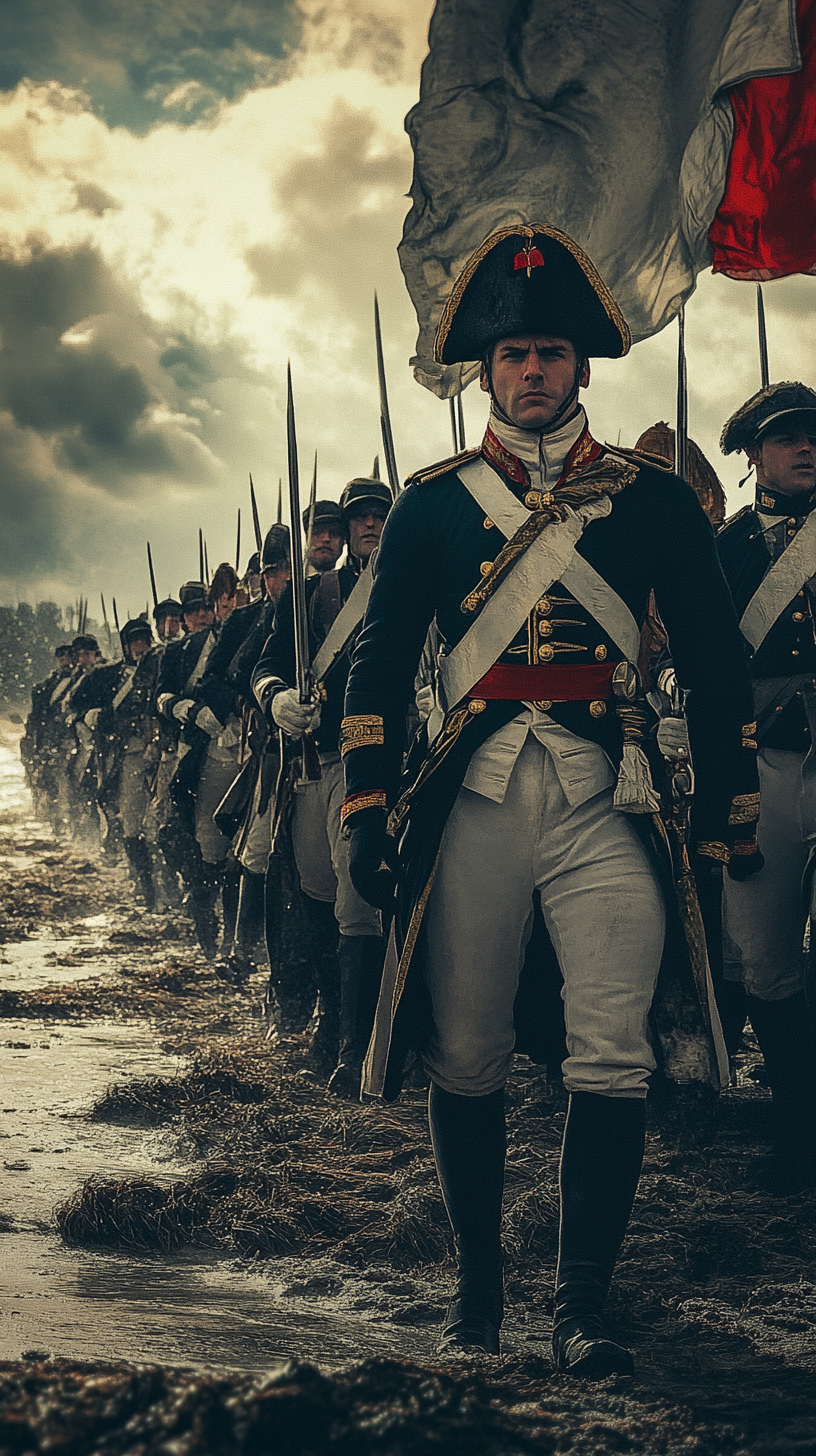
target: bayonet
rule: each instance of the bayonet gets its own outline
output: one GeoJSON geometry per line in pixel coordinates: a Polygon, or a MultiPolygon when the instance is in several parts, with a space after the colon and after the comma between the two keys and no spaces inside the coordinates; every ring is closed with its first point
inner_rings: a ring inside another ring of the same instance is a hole
{"type": "Polygon", "coordinates": [[[393,498],[396,499],[400,490],[400,483],[395,454],[388,402],[378,300],[375,291],[374,304],[375,336],[380,405],[380,420],[387,475],[393,498]]]}
{"type": "Polygon", "coordinates": [[[277,524],[282,524],[282,478],[279,478],[278,504],[277,505],[277,524]]]}
{"type": "Polygon", "coordinates": [[[204,542],[204,562],[205,584],[209,589],[210,583],[210,577],[208,559],[208,552],[206,539],[204,542]]]}
{"type": "Polygon", "coordinates": [[[104,596],[101,592],[100,594],[104,625],[106,630],[108,647],[109,652],[112,651],[112,637],[105,604],[104,596]]]}
{"type": "MultiPolygon", "coordinates": [[[[313,687],[309,651],[309,636],[303,544],[300,521],[299,472],[294,405],[290,364],[287,363],[287,443],[290,518],[292,525],[290,535],[291,581],[294,621],[296,684],[300,703],[310,703],[313,699],[313,687]]],[[[304,777],[317,778],[320,774],[314,742],[310,734],[303,734],[303,759],[304,777]]]]}
{"type": "Polygon", "coordinates": [[[241,510],[238,506],[237,515],[237,529],[236,552],[236,572],[240,575],[240,558],[241,536],[241,510]]]}
{"type": "Polygon", "coordinates": [[[380,474],[379,455],[375,455],[374,462],[372,468],[372,478],[376,480],[380,480],[380,474]]]}
{"type": "Polygon", "coordinates": [[[254,533],[257,553],[261,554],[263,542],[257,503],[252,477],[250,472],[249,479],[254,533]]]}
{"type": "Polygon", "coordinates": [[[203,584],[205,580],[204,548],[203,539],[203,530],[199,526],[199,579],[203,584]]]}
{"type": "Polygon", "coordinates": [[[459,449],[457,423],[456,410],[454,397],[450,395],[449,402],[450,420],[454,455],[459,454],[459,449]]]}
{"type": "Polygon", "coordinates": [[[154,609],[158,604],[158,597],[151,548],[149,541],[147,543],[147,554],[151,587],[154,609]]]}
{"type": "Polygon", "coordinates": [[[118,635],[120,632],[120,626],[118,617],[117,604],[114,596],[112,599],[112,605],[115,627],[118,635]]]}

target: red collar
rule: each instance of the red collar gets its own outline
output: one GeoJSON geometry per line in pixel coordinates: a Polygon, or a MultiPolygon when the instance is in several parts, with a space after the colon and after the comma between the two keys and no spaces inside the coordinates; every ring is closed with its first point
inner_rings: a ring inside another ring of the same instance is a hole
{"type": "MultiPolygon", "coordinates": [[[[529,472],[521,460],[506,449],[488,425],[481,448],[482,457],[516,484],[526,488],[530,486],[529,472]]],[[[603,447],[593,439],[587,426],[567,454],[562,472],[556,487],[597,459],[603,454],[603,447]]]]}

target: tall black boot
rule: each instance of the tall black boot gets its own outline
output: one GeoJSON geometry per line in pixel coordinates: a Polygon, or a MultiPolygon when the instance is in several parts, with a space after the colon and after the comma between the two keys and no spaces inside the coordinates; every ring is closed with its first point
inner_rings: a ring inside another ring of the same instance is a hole
{"type": "Polygon", "coordinates": [[[214,960],[217,954],[218,936],[218,924],[215,909],[218,890],[217,867],[204,862],[200,855],[192,875],[193,865],[188,865],[190,903],[196,935],[201,949],[208,960],[214,960]]]}
{"type": "Polygon", "coordinates": [[[153,881],[151,855],[147,844],[144,838],[139,836],[124,837],[123,845],[131,868],[143,895],[146,910],[151,914],[155,908],[155,889],[153,881]]]}
{"type": "Polygon", "coordinates": [[[337,1064],[339,1048],[340,1014],[340,980],[338,960],[338,932],[333,903],[319,901],[302,895],[304,918],[318,992],[317,1003],[317,1024],[307,1055],[308,1066],[327,1081],[337,1064]]]}
{"type": "Polygon", "coordinates": [[[631,1374],[634,1370],[630,1353],[610,1339],[601,1314],[629,1219],[639,1179],[645,1140],[645,1100],[607,1097],[592,1093],[572,1093],[565,1126],[560,1169],[561,1222],[553,1324],[553,1353],[558,1368],[574,1375],[596,1380],[614,1373],[631,1374]]]}
{"type": "Polygon", "coordinates": [[[218,878],[221,886],[223,927],[222,933],[221,954],[222,958],[228,958],[232,950],[234,941],[238,913],[241,877],[241,868],[232,861],[219,867],[218,878]]]}
{"type": "Polygon", "coordinates": [[[362,1067],[373,1028],[382,972],[385,944],[381,936],[353,937],[340,935],[338,957],[340,976],[340,1047],[337,1065],[329,1081],[328,1091],[353,1101],[360,1101],[362,1067]]]}
{"type": "Polygon", "coordinates": [[[257,965],[257,950],[264,937],[264,875],[253,874],[242,867],[241,872],[237,914],[232,949],[226,961],[217,968],[216,975],[239,988],[245,985],[257,965]]]}
{"type": "Polygon", "coordinates": [[[476,1348],[490,1354],[499,1354],[499,1332],[503,1311],[502,1254],[500,1230],[506,1143],[503,1087],[484,1097],[459,1096],[445,1091],[432,1082],[429,1095],[429,1120],[432,1145],[441,1191],[452,1227],[457,1261],[457,1291],[449,1308],[440,1343],[440,1351],[453,1353],[476,1348]]]}
{"type": "Polygon", "coordinates": [[[816,1029],[813,1009],[808,1006],[804,991],[775,1002],[751,996],[747,998],[749,1016],[762,1053],[772,1094],[773,1156],[757,1169],[757,1181],[769,1191],[788,1195],[812,1185],[816,1180],[816,1029]]]}

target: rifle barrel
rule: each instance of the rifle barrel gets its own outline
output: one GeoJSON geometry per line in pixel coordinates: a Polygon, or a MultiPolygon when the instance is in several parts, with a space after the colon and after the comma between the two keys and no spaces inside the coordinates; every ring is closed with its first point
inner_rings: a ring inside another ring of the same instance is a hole
{"type": "Polygon", "coordinates": [[[256,496],[251,474],[250,472],[249,479],[254,533],[255,537],[256,549],[260,555],[262,549],[262,545],[263,541],[256,496]]]}
{"type": "Polygon", "coordinates": [[[199,579],[203,584],[205,580],[205,563],[204,556],[203,529],[199,526],[199,579]]]}
{"type": "Polygon", "coordinates": [[[240,558],[241,536],[241,510],[238,506],[237,517],[237,530],[236,553],[236,572],[240,573],[240,558]]]}
{"type": "Polygon", "coordinates": [[[154,609],[158,604],[158,596],[154,571],[151,548],[149,541],[147,543],[147,553],[150,579],[154,609]]]}
{"type": "Polygon", "coordinates": [[[375,337],[380,403],[380,413],[381,431],[388,479],[392,494],[395,500],[400,491],[400,483],[395,454],[388,401],[378,299],[375,292],[374,303],[375,337]]]}
{"type": "Polygon", "coordinates": [[[291,577],[294,614],[296,675],[300,702],[309,702],[311,695],[311,680],[309,657],[308,624],[305,590],[305,574],[300,515],[299,474],[295,416],[290,363],[287,367],[287,448],[291,529],[290,533],[291,577]]]}

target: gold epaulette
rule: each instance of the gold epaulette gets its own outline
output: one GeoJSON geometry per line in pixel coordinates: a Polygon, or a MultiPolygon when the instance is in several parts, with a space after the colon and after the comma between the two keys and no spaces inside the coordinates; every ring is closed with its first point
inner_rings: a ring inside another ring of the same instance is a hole
{"type": "Polygon", "coordinates": [[[647,451],[619,446],[612,446],[607,442],[605,448],[613,454],[620,455],[638,464],[646,464],[667,473],[674,473],[672,464],[666,461],[663,457],[647,451]]]}
{"type": "Polygon", "coordinates": [[[718,535],[723,533],[755,508],[752,503],[749,503],[723,522],[715,533],[718,535]]]}
{"type": "Polygon", "coordinates": [[[406,486],[416,484],[420,485],[425,484],[477,458],[481,452],[481,447],[471,449],[467,449],[445,460],[414,473],[406,479],[406,486]]]}

